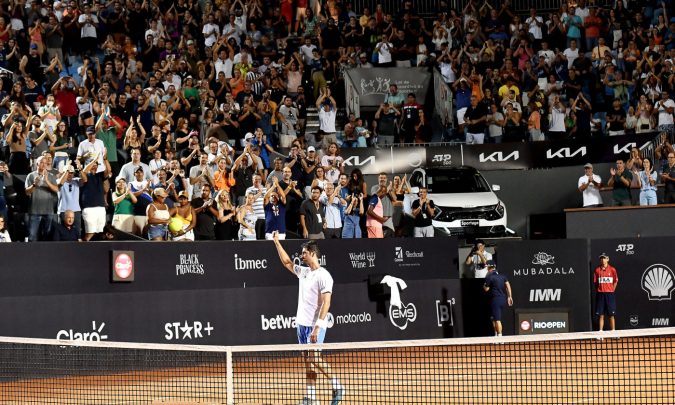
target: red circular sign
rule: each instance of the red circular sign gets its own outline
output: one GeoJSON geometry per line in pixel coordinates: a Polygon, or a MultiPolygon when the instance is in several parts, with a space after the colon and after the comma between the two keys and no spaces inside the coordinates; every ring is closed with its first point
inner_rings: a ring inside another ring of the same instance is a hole
{"type": "Polygon", "coordinates": [[[133,263],[131,258],[128,254],[122,253],[115,258],[114,263],[114,270],[117,276],[123,279],[128,278],[131,274],[133,270],[133,263]]]}
{"type": "Polygon", "coordinates": [[[529,321],[525,320],[521,322],[520,326],[522,331],[528,331],[530,329],[531,325],[529,321]]]}

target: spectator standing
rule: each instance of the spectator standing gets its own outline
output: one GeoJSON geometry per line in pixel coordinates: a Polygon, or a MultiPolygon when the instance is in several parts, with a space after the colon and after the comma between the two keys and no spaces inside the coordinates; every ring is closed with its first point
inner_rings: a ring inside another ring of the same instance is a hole
{"type": "Polygon", "coordinates": [[[473,248],[465,260],[466,266],[471,266],[471,270],[475,278],[485,278],[488,273],[487,263],[493,259],[492,254],[485,250],[486,246],[484,241],[480,239],[476,240],[473,248]]]}
{"type": "Polygon", "coordinates": [[[270,188],[269,188],[264,197],[265,227],[265,240],[273,240],[273,233],[277,232],[280,240],[284,240],[286,237],[286,197],[284,192],[280,185],[279,180],[275,177],[270,188]]]}
{"type": "Polygon", "coordinates": [[[616,160],[616,168],[610,168],[610,174],[611,176],[608,182],[608,186],[613,188],[612,197],[613,195],[613,202],[615,206],[631,206],[630,186],[632,181],[632,174],[629,170],[625,170],[625,162],[621,159],[616,160]]]}
{"type": "MultiPolygon", "coordinates": [[[[316,107],[318,111],[320,124],[320,130],[322,134],[322,144],[325,148],[331,143],[337,143],[336,134],[336,128],[335,124],[337,113],[337,104],[334,98],[332,97],[330,89],[327,87],[322,87],[320,95],[317,99],[316,103],[316,107]]],[[[319,141],[317,138],[316,142],[319,146],[319,141]]]]}
{"type": "Polygon", "coordinates": [[[174,230],[169,227],[170,236],[173,241],[194,241],[195,239],[194,229],[197,224],[197,215],[189,200],[189,193],[186,191],[181,191],[178,196],[178,205],[170,210],[172,214],[171,223],[175,223],[180,224],[180,230],[174,230]]]}
{"type": "Polygon", "coordinates": [[[30,197],[28,241],[42,241],[51,239],[51,234],[55,220],[55,211],[58,188],[56,180],[53,174],[48,171],[45,157],[41,156],[36,161],[37,167],[36,171],[29,173],[25,181],[25,188],[26,194],[30,197]]]}
{"type": "Polygon", "coordinates": [[[191,204],[194,209],[197,221],[194,228],[195,240],[215,240],[215,226],[219,213],[217,208],[217,204],[212,197],[212,189],[210,184],[204,184],[198,197],[192,199],[191,204]]]}
{"type": "Polygon", "coordinates": [[[428,199],[428,191],[426,187],[421,187],[419,191],[419,198],[412,203],[412,214],[414,218],[414,237],[434,237],[434,229],[432,223],[434,217],[435,217],[437,209],[432,199],[428,199]]]}
{"type": "Polygon", "coordinates": [[[10,173],[7,165],[4,161],[0,161],[0,216],[3,220],[3,226],[4,224],[4,220],[8,219],[7,218],[7,204],[6,199],[4,194],[5,182],[5,177],[10,178],[11,174],[10,173]]]}
{"type": "MultiPolygon", "coordinates": [[[[365,212],[363,204],[363,194],[356,195],[352,193],[347,195],[345,199],[348,203],[345,209],[344,216],[342,236],[343,239],[356,238],[361,238],[362,236],[360,225],[360,220],[365,212]]],[[[341,189],[346,191],[346,188],[341,189]]]]}
{"type": "Polygon", "coordinates": [[[581,193],[582,191],[583,201],[583,208],[602,207],[603,205],[603,201],[600,193],[600,189],[602,184],[601,177],[598,175],[593,173],[593,166],[590,162],[584,165],[585,174],[578,179],[578,188],[581,193]]]}
{"type": "Polygon", "coordinates": [[[323,232],[326,226],[326,207],[320,200],[322,191],[317,185],[311,189],[311,194],[310,198],[305,200],[300,207],[300,221],[303,239],[325,239],[323,232]]]}
{"type": "Polygon", "coordinates": [[[638,185],[640,188],[640,194],[639,198],[641,206],[650,205],[657,205],[657,196],[656,192],[657,174],[653,169],[652,162],[649,158],[644,158],[642,166],[643,170],[639,172],[637,176],[638,180],[638,185]]]}
{"type": "Polygon", "coordinates": [[[366,215],[366,226],[368,238],[384,238],[383,227],[383,223],[387,220],[383,215],[383,207],[382,200],[387,193],[386,186],[377,185],[377,191],[370,198],[366,215]]]}
{"type": "Polygon", "coordinates": [[[254,192],[246,193],[244,204],[238,208],[237,218],[240,225],[239,234],[239,241],[250,240],[256,240],[256,230],[255,228],[257,217],[253,208],[253,204],[256,198],[254,192]]]}
{"type": "Polygon", "coordinates": [[[392,183],[388,182],[387,173],[381,172],[378,176],[378,184],[372,186],[370,191],[371,195],[377,194],[378,190],[382,187],[384,187],[386,192],[381,198],[382,208],[382,217],[386,220],[382,223],[383,237],[394,237],[394,225],[393,220],[394,210],[393,203],[396,199],[392,183]]]}
{"type": "Polygon", "coordinates": [[[667,163],[664,167],[661,176],[662,181],[665,186],[664,193],[664,204],[675,204],[675,152],[671,151],[667,155],[667,163]]]}
{"type": "Polygon", "coordinates": [[[487,118],[488,112],[483,103],[479,103],[477,97],[472,95],[470,99],[472,104],[467,109],[464,115],[464,121],[467,126],[466,141],[467,144],[483,144],[484,140],[487,118]]]}
{"type": "Polygon", "coordinates": [[[168,225],[171,217],[169,207],[164,202],[168,195],[166,191],[162,188],[155,188],[152,193],[152,203],[147,206],[147,231],[148,239],[154,241],[163,241],[167,239],[168,231],[168,225]]]}
{"type": "Polygon", "coordinates": [[[666,91],[661,92],[661,99],[657,101],[653,109],[653,113],[658,114],[658,119],[657,123],[659,131],[664,131],[671,135],[673,134],[675,126],[674,125],[673,113],[675,109],[675,102],[671,99],[666,91]]]}
{"type": "Polygon", "coordinates": [[[216,240],[233,240],[236,234],[236,208],[231,201],[230,194],[222,189],[216,196],[216,207],[218,214],[214,230],[216,240]]]}
{"type": "Polygon", "coordinates": [[[392,145],[395,143],[398,133],[397,122],[401,114],[400,110],[391,102],[382,103],[375,114],[374,118],[377,123],[377,145],[384,146],[392,145]]]}
{"type": "Polygon", "coordinates": [[[254,225],[256,234],[256,239],[261,240],[265,240],[265,207],[264,198],[267,192],[267,188],[263,185],[261,176],[257,174],[253,176],[253,184],[245,190],[246,195],[252,194],[254,198],[252,205],[255,214],[257,218],[254,225]]]}
{"type": "Polygon", "coordinates": [[[343,165],[344,159],[340,155],[339,147],[336,142],[331,142],[328,146],[325,153],[321,159],[321,166],[324,170],[326,181],[333,184],[337,184],[340,176],[343,172],[343,165]]]}
{"type": "MultiPolygon", "coordinates": [[[[105,146],[102,140],[96,138],[96,130],[91,126],[86,128],[87,139],[81,142],[78,147],[77,156],[83,166],[92,159],[96,158],[98,162],[97,171],[102,172],[105,170],[104,155],[106,155],[105,146]]],[[[132,178],[127,180],[128,182],[134,179],[132,178]]]]}
{"type": "Polygon", "coordinates": [[[78,234],[78,238],[81,233],[81,227],[82,221],[80,201],[80,177],[75,177],[75,168],[70,164],[63,167],[63,172],[58,180],[57,185],[59,189],[58,196],[58,203],[57,212],[59,216],[58,223],[63,223],[65,219],[64,215],[67,210],[73,212],[74,218],[73,226],[78,234]]]}
{"type": "Polygon", "coordinates": [[[107,160],[107,156],[104,155],[104,163],[105,167],[103,172],[98,171],[98,160],[94,158],[81,170],[81,199],[82,217],[85,233],[84,240],[89,241],[96,233],[102,233],[106,224],[105,196],[104,187],[104,182],[110,175],[110,166],[107,160]]]}
{"type": "Polygon", "coordinates": [[[404,143],[414,143],[418,125],[420,121],[419,112],[422,108],[422,106],[416,102],[416,97],[414,93],[409,93],[407,97],[407,101],[402,108],[402,116],[401,129],[404,143]]]}
{"type": "Polygon", "coordinates": [[[326,226],[323,232],[326,239],[341,238],[342,234],[342,208],[345,201],[340,198],[340,186],[336,187],[332,183],[328,182],[320,198],[320,202],[326,206],[326,226]]]}
{"type": "Polygon", "coordinates": [[[131,161],[127,163],[122,166],[119,175],[123,177],[127,183],[129,183],[135,180],[135,173],[138,169],[142,169],[143,173],[143,180],[151,181],[153,179],[153,175],[152,170],[149,165],[141,161],[141,150],[138,148],[133,148],[131,151],[131,161]]]}
{"type": "Polygon", "coordinates": [[[0,243],[11,242],[12,242],[11,238],[8,231],[7,231],[5,219],[4,217],[0,216],[0,243]]]}
{"type": "Polygon", "coordinates": [[[115,187],[112,191],[112,198],[114,206],[114,211],[112,225],[114,228],[128,233],[134,233],[134,206],[137,202],[137,198],[132,192],[130,187],[122,176],[118,176],[115,182],[115,187]]]}

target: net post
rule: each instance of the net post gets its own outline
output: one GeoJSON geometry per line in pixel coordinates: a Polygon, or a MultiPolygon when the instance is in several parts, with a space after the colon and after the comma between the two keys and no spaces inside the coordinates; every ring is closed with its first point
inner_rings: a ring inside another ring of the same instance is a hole
{"type": "Polygon", "coordinates": [[[226,350],[226,401],[227,405],[234,405],[234,389],[233,368],[233,364],[232,347],[228,346],[226,350]]]}

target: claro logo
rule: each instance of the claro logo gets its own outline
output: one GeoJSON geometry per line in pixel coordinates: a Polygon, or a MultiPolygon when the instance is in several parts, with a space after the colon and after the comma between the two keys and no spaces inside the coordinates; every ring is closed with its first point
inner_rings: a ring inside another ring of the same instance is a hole
{"type": "Polygon", "coordinates": [[[97,328],[97,322],[92,320],[92,331],[88,332],[77,332],[72,329],[66,330],[62,330],[58,331],[56,335],[56,339],[60,340],[83,341],[100,341],[108,339],[108,335],[102,334],[105,326],[105,322],[101,322],[97,328]]]}
{"type": "Polygon", "coordinates": [[[234,254],[234,262],[235,270],[262,270],[268,268],[268,263],[267,259],[244,259],[238,256],[238,254],[234,254]]]}

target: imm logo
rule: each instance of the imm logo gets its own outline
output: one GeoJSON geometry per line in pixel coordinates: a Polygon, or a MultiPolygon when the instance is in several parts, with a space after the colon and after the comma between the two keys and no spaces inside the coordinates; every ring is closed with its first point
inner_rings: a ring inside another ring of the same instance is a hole
{"type": "Polygon", "coordinates": [[[529,302],[557,302],[561,301],[561,289],[531,289],[529,295],[529,302]]]}
{"type": "Polygon", "coordinates": [[[665,327],[669,326],[669,318],[653,318],[652,321],[652,326],[658,326],[665,327]]]}

